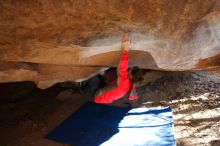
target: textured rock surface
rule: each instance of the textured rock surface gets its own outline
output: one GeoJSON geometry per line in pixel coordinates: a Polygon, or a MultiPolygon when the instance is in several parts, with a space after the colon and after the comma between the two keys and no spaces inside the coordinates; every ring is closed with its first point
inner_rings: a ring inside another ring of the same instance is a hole
{"type": "Polygon", "coordinates": [[[215,69],[220,67],[220,1],[216,0],[137,0],[113,0],[109,1],[97,0],[75,0],[53,1],[34,0],[32,1],[13,1],[7,0],[0,2],[0,74],[0,82],[21,81],[29,80],[34,81],[40,88],[45,88],[62,81],[73,80],[77,81],[85,79],[104,69],[108,66],[117,66],[120,56],[120,33],[123,31],[129,31],[132,38],[132,43],[130,55],[130,66],[137,66],[148,69],[178,71],[215,69]]]}

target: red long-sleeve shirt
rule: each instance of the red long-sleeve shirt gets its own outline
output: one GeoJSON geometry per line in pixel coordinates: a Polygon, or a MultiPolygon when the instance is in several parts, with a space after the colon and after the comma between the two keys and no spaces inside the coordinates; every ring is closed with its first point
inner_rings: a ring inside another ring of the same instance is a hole
{"type": "MultiPolygon", "coordinates": [[[[136,89],[135,86],[129,78],[128,69],[128,53],[127,51],[123,51],[119,66],[119,82],[117,86],[117,87],[102,94],[96,97],[95,98],[95,102],[98,103],[106,103],[106,104],[114,102],[116,100],[121,98],[131,91],[136,89]]],[[[137,94],[133,95],[130,95],[129,100],[133,100],[138,98],[137,94]]]]}

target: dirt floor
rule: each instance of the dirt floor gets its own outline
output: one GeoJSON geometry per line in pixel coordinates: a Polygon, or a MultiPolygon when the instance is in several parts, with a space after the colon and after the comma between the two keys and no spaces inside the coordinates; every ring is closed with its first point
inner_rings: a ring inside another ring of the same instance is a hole
{"type": "MultiPolygon", "coordinates": [[[[140,106],[169,106],[173,109],[175,134],[178,146],[220,146],[220,74],[212,72],[168,72],[160,79],[154,82],[149,83],[138,90],[142,98],[142,102],[140,106]]],[[[0,146],[63,146],[66,144],[61,144],[44,138],[45,135],[59,124],[84,103],[92,99],[91,95],[79,92],[77,89],[68,89],[57,85],[45,90],[41,90],[33,86],[32,83],[15,83],[11,84],[0,84],[0,91],[0,146]],[[23,88],[21,90],[21,84],[23,88]],[[58,96],[60,93],[62,96],[58,96]],[[64,98],[59,98],[63,96],[64,98]]]]}

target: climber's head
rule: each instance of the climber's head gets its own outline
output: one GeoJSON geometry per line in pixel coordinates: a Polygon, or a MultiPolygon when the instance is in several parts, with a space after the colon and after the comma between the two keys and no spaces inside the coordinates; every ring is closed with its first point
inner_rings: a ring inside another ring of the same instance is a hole
{"type": "Polygon", "coordinates": [[[137,67],[132,67],[134,68],[129,68],[128,73],[129,71],[129,76],[130,80],[134,81],[132,82],[137,82],[141,81],[143,76],[145,72],[141,69],[137,67]]]}

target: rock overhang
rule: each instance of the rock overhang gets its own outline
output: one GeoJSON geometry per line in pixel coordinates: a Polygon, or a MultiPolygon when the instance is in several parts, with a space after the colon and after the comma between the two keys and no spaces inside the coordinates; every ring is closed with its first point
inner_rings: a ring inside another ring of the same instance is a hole
{"type": "Polygon", "coordinates": [[[1,11],[0,18],[1,22],[0,29],[0,52],[1,70],[0,74],[1,82],[5,82],[29,80],[34,81],[39,87],[44,88],[48,87],[58,82],[70,80],[77,81],[81,81],[90,77],[102,71],[111,66],[117,66],[120,58],[120,33],[123,31],[129,31],[132,39],[132,44],[130,54],[130,67],[135,66],[146,69],[177,71],[198,70],[215,69],[220,67],[220,2],[215,0],[207,0],[203,1],[195,0],[191,0],[187,1],[183,0],[178,1],[174,0],[163,1],[159,0],[120,1],[116,0],[111,1],[89,0],[44,1],[38,1],[5,1],[0,3],[1,11]]]}

